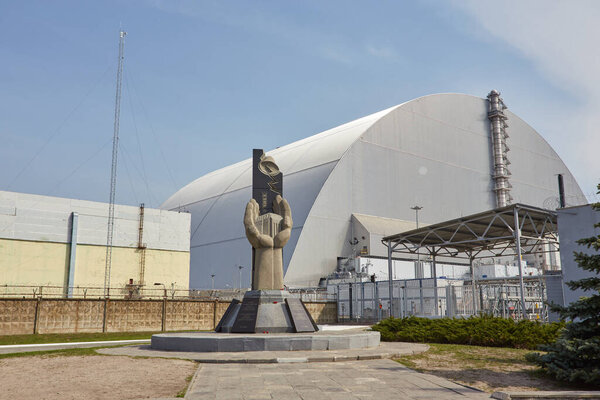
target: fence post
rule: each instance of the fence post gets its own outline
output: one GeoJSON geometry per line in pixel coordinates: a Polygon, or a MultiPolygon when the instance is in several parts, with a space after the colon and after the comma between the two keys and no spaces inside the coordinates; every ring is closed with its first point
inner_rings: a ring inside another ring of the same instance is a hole
{"type": "Polygon", "coordinates": [[[446,294],[445,292],[446,304],[446,317],[453,318],[454,316],[453,298],[452,293],[453,286],[449,285],[448,284],[445,288],[446,294]]]}
{"type": "Polygon", "coordinates": [[[103,334],[104,333],[106,332],[107,318],[107,308],[108,298],[106,297],[104,298],[103,311],[102,330],[103,334]]]}
{"type": "Polygon", "coordinates": [[[423,279],[419,279],[420,300],[420,316],[424,316],[425,315],[424,310],[424,304],[423,285],[423,279]]]}
{"type": "Polygon", "coordinates": [[[161,326],[161,330],[163,333],[166,329],[166,307],[167,299],[165,296],[163,299],[162,310],[161,326]]]}
{"type": "Polygon", "coordinates": [[[349,283],[349,319],[352,320],[353,318],[353,288],[352,283],[349,283]]]}
{"type": "Polygon", "coordinates": [[[213,300],[213,330],[216,329],[217,323],[217,313],[218,299],[214,299],[216,300],[213,300]]]}
{"type": "Polygon", "coordinates": [[[34,316],[33,334],[37,334],[38,332],[39,326],[38,328],[39,312],[41,297],[37,297],[36,302],[34,316]]]}

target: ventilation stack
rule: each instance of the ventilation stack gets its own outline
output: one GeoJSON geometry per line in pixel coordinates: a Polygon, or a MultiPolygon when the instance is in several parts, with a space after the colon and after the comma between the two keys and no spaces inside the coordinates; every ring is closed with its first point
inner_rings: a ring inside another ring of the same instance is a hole
{"type": "Polygon", "coordinates": [[[510,150],[506,143],[508,136],[506,129],[508,125],[506,122],[507,118],[504,113],[506,107],[498,91],[492,90],[487,97],[489,101],[489,108],[488,117],[491,126],[492,152],[494,163],[494,169],[492,178],[494,182],[494,191],[496,195],[496,207],[503,207],[511,203],[513,199],[510,194],[510,190],[512,186],[509,181],[510,173],[508,166],[510,163],[506,154],[510,150]]]}

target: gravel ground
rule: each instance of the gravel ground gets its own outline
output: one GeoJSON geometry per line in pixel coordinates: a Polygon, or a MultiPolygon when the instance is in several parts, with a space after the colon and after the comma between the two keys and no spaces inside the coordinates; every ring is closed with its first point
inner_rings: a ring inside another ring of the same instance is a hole
{"type": "Polygon", "coordinates": [[[133,399],[173,397],[188,384],[186,379],[196,371],[196,364],[190,361],[166,359],[146,359],[117,356],[97,356],[38,356],[0,359],[0,399],[40,400],[51,399],[63,400],[76,399],[98,400],[105,399],[133,399]]]}

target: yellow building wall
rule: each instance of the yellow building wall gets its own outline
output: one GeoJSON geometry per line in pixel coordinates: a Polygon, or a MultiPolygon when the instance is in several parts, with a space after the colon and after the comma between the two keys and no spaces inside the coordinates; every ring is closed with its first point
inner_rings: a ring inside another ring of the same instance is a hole
{"type": "MultiPolygon", "coordinates": [[[[64,287],[68,278],[70,244],[4,239],[0,239],[0,295],[5,291],[1,286],[6,285],[56,286],[64,287]]],[[[156,282],[160,282],[171,288],[188,290],[189,286],[189,276],[190,254],[187,252],[145,249],[145,281],[147,286],[152,286],[156,282]]],[[[76,260],[73,286],[103,287],[105,270],[106,248],[102,246],[78,244],[76,250],[76,260]]],[[[111,276],[110,287],[123,287],[132,278],[137,285],[140,278],[140,249],[134,248],[114,247],[112,251],[111,276]]]]}
{"type": "MultiPolygon", "coordinates": [[[[162,283],[170,288],[172,283],[175,283],[174,288],[187,290],[189,286],[189,267],[190,257],[189,252],[184,252],[146,249],[144,279],[147,286],[151,286],[156,282],[162,283]]],[[[101,246],[78,245],[76,251],[76,267],[74,277],[74,286],[103,286],[106,260],[106,248],[101,246]]],[[[135,248],[128,248],[114,247],[112,253],[110,287],[123,287],[132,278],[137,285],[140,278],[140,250],[135,248]]]]}
{"type": "Polygon", "coordinates": [[[30,285],[63,286],[65,282],[70,250],[70,245],[62,243],[41,242],[5,239],[0,239],[0,285],[30,285]]]}

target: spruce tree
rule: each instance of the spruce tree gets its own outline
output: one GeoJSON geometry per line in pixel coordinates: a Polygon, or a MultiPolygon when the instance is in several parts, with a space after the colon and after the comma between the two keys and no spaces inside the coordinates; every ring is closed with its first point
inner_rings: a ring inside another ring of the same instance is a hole
{"type": "MultiPolygon", "coordinates": [[[[585,296],[565,307],[555,305],[551,306],[552,310],[559,313],[561,317],[569,321],[558,340],[553,344],[540,347],[548,354],[535,353],[528,355],[528,359],[538,364],[550,375],[557,379],[574,383],[579,382],[600,386],[600,234],[591,237],[578,240],[577,243],[593,250],[590,254],[579,252],[574,252],[574,258],[580,268],[598,275],[565,283],[572,290],[581,289],[587,292],[585,296]]],[[[600,202],[592,204],[593,209],[600,212],[600,202]]],[[[600,223],[593,226],[600,229],[600,223]]],[[[600,195],[600,183],[597,190],[600,195]]]]}

